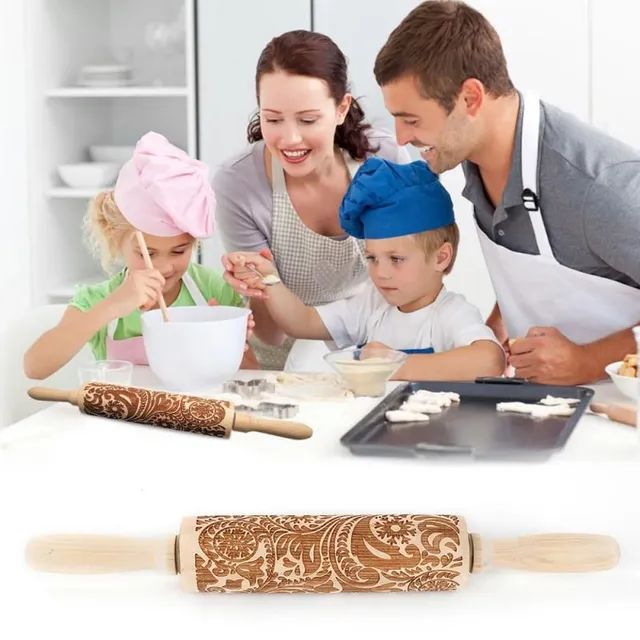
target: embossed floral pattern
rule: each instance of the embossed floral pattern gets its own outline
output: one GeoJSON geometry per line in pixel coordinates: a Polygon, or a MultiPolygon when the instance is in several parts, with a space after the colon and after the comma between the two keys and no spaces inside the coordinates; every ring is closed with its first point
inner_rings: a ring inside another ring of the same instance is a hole
{"type": "Polygon", "coordinates": [[[461,585],[466,576],[459,518],[453,516],[388,515],[384,516],[229,516],[199,517],[196,522],[199,552],[193,557],[198,591],[215,592],[235,591],[272,593],[363,591],[377,592],[394,591],[453,591],[461,585]]]}
{"type": "Polygon", "coordinates": [[[380,539],[391,544],[397,544],[406,543],[416,534],[416,529],[408,518],[395,516],[381,516],[373,520],[373,528],[380,539]]]}
{"type": "Polygon", "coordinates": [[[128,387],[99,383],[88,383],[84,388],[81,409],[90,415],[122,420],[165,428],[220,437],[228,437],[231,430],[230,405],[216,400],[133,387],[128,387]],[[229,426],[222,425],[226,421],[229,426]]]}

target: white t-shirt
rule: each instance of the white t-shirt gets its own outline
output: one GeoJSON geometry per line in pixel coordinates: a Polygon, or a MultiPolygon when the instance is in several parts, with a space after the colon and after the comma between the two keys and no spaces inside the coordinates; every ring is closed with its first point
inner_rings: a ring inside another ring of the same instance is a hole
{"type": "Polygon", "coordinates": [[[370,342],[379,342],[398,350],[419,350],[432,348],[437,353],[469,345],[478,340],[490,340],[499,344],[492,330],[485,325],[478,308],[471,304],[460,294],[449,292],[444,286],[434,302],[428,306],[413,312],[405,313],[388,304],[372,283],[368,282],[361,292],[350,298],[315,307],[320,317],[338,348],[360,345],[370,342]]]}

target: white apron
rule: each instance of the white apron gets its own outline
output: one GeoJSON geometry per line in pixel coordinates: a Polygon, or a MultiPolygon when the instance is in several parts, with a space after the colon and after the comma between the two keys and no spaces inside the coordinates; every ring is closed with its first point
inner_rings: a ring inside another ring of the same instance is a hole
{"type": "Polygon", "coordinates": [[[538,154],[540,130],[540,102],[536,96],[527,93],[524,99],[524,111],[522,131],[522,159],[523,204],[529,212],[540,255],[531,255],[513,251],[493,242],[476,223],[481,246],[503,320],[510,338],[523,337],[532,326],[553,326],[577,345],[589,343],[638,323],[640,319],[640,290],[616,281],[574,270],[558,263],[553,255],[539,205],[540,192],[538,183],[539,163],[538,154]]]}
{"type": "MultiPolygon", "coordinates": [[[[273,254],[279,275],[285,285],[307,305],[314,306],[325,304],[354,295],[369,277],[364,255],[364,243],[351,237],[336,239],[318,234],[304,224],[293,207],[286,188],[285,175],[282,166],[272,157],[273,216],[270,247],[273,254]]],[[[269,347],[258,342],[252,343],[262,368],[283,369],[287,371],[332,371],[322,356],[335,347],[334,343],[314,340],[289,340],[280,348],[269,347]]],[[[352,179],[359,166],[358,163],[345,155],[345,160],[352,179]]]]}

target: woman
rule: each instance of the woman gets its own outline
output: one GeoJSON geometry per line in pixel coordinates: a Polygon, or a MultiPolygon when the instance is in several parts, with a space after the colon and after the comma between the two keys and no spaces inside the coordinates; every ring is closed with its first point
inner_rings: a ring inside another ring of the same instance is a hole
{"type": "MultiPolygon", "coordinates": [[[[398,146],[391,134],[375,130],[365,122],[363,110],[348,90],[347,63],[344,55],[330,37],[314,32],[298,30],[282,34],[267,44],[258,61],[255,81],[259,110],[248,126],[249,149],[225,162],[214,177],[213,186],[218,201],[216,216],[226,251],[270,251],[283,282],[307,305],[320,305],[352,296],[368,276],[360,242],[345,235],[338,222],[339,205],[358,166],[372,154],[399,163],[410,162],[409,153],[398,146]]],[[[266,309],[261,292],[244,288],[238,268],[235,277],[224,255],[225,279],[240,293],[250,297],[255,323],[254,351],[264,369],[283,369],[292,343],[274,323],[266,309]]],[[[317,370],[327,349],[323,342],[298,341],[289,355],[286,370],[317,370]]]]}

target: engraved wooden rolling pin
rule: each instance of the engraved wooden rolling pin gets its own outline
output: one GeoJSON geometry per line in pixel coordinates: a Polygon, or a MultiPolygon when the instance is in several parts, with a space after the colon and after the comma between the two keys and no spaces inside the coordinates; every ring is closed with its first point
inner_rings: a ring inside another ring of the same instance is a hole
{"type": "Polygon", "coordinates": [[[213,399],[141,388],[101,383],[87,383],[77,390],[60,390],[38,387],[30,388],[27,394],[35,400],[67,402],[78,407],[85,414],[229,439],[232,431],[248,432],[253,431],[293,439],[307,439],[313,434],[311,428],[299,422],[272,419],[235,412],[232,403],[213,399]]]}
{"type": "Polygon", "coordinates": [[[115,573],[145,570],[156,570],[180,575],[183,588],[190,592],[309,593],[415,591],[454,591],[465,585],[470,574],[477,573],[490,566],[528,571],[556,573],[601,571],[613,568],[619,562],[619,547],[612,537],[589,534],[546,534],[491,541],[468,532],[465,520],[459,516],[403,515],[351,515],[281,516],[204,516],[183,518],[179,535],[156,539],[139,539],[83,535],[57,535],[32,539],[27,545],[26,558],[29,565],[40,571],[83,574],[115,573]]]}

